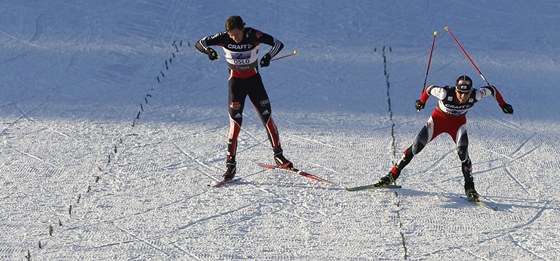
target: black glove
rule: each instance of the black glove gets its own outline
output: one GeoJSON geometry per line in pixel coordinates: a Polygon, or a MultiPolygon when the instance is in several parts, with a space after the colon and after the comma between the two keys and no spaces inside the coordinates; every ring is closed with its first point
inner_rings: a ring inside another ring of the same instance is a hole
{"type": "Polygon", "coordinates": [[[270,65],[270,61],[272,57],[271,56],[269,53],[266,53],[262,58],[260,62],[261,67],[266,67],[270,65]]]}
{"type": "Polygon", "coordinates": [[[419,112],[420,110],[424,109],[425,106],[426,105],[419,100],[416,100],[415,106],[417,111],[419,112]]]}
{"type": "Polygon", "coordinates": [[[514,111],[512,106],[510,104],[504,103],[501,107],[504,113],[509,114],[513,114],[514,111]]]}
{"type": "Polygon", "coordinates": [[[214,60],[219,58],[219,57],[215,50],[211,48],[208,48],[207,53],[210,60],[214,60]]]}

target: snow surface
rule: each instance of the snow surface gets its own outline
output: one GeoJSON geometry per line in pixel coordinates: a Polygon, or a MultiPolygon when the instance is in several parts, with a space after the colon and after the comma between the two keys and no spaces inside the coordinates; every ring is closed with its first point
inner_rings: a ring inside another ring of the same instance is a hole
{"type": "Polygon", "coordinates": [[[560,110],[559,106],[560,1],[487,1],[369,1],[186,1],[182,0],[88,1],[53,0],[49,1],[1,1],[0,6],[0,140],[0,260],[421,260],[556,260],[560,254],[559,147],[560,110]],[[256,163],[272,163],[272,152],[261,123],[251,107],[247,107],[238,150],[238,175],[243,182],[220,189],[208,188],[225,170],[225,137],[228,126],[227,103],[227,71],[223,59],[212,62],[193,48],[195,40],[222,30],[224,22],[229,15],[241,15],[247,24],[280,38],[286,46],[280,56],[297,49],[300,55],[280,60],[261,70],[287,157],[299,167],[337,184],[329,185],[284,172],[261,169],[256,163]],[[480,102],[469,113],[470,150],[477,189],[498,212],[475,206],[461,198],[463,191],[460,164],[450,137],[440,136],[411,162],[400,178],[401,190],[349,192],[343,188],[368,184],[385,174],[413,139],[431,113],[436,100],[431,98],[424,111],[417,113],[413,106],[422,88],[433,31],[439,30],[428,83],[451,84],[458,75],[469,74],[478,86],[485,84],[443,27],[448,25],[492,85],[496,85],[515,110],[513,116],[504,115],[491,97],[480,102]]]}

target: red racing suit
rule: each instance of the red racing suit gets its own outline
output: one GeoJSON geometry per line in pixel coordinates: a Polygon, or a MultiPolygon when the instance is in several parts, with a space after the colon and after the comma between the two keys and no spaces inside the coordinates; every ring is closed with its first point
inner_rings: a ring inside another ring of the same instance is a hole
{"type": "Polygon", "coordinates": [[[441,134],[446,133],[450,135],[456,144],[457,152],[462,163],[462,171],[465,178],[465,188],[470,187],[474,187],[472,176],[472,164],[468,152],[468,137],[466,127],[466,114],[477,102],[488,96],[493,96],[501,107],[505,104],[504,100],[497,88],[493,86],[485,86],[478,89],[474,87],[466,102],[461,104],[456,97],[456,91],[455,87],[446,86],[442,87],[433,85],[430,85],[425,88],[419,101],[424,105],[431,95],[439,100],[431,116],[416,137],[412,145],[405,150],[400,160],[391,171],[394,175],[398,175],[403,168],[411,161],[413,157],[417,154],[431,141],[441,134]]]}

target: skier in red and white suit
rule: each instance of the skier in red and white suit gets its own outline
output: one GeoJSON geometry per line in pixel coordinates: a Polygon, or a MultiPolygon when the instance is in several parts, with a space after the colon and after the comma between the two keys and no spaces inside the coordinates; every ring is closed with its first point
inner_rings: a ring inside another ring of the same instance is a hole
{"type": "Polygon", "coordinates": [[[390,170],[389,174],[385,176],[377,183],[377,187],[382,187],[392,183],[399,177],[401,171],[412,159],[417,154],[431,141],[437,137],[440,133],[446,133],[450,135],[456,144],[457,153],[462,163],[462,171],[465,181],[464,187],[467,197],[471,200],[476,200],[479,196],[475,189],[472,174],[472,164],[468,154],[468,137],[466,127],[466,113],[473,107],[475,103],[490,95],[494,97],[505,114],[513,114],[513,109],[511,105],[506,103],[497,88],[493,86],[484,86],[478,89],[472,87],[472,81],[470,77],[463,75],[456,80],[456,85],[452,87],[448,86],[440,87],[441,86],[430,85],[425,88],[420,99],[416,101],[416,108],[419,112],[425,105],[430,95],[436,97],[439,101],[431,116],[417,136],[413,144],[405,150],[401,158],[395,166],[390,170]]]}
{"type": "Polygon", "coordinates": [[[229,106],[230,126],[227,137],[228,142],[226,166],[227,170],[223,175],[225,181],[233,179],[236,172],[236,159],[237,139],[242,123],[245,100],[248,95],[258,113],[266,129],[269,140],[273,148],[275,163],[284,168],[293,168],[293,164],[283,156],[283,151],[281,147],[277,128],[271,116],[271,105],[258,70],[258,51],[261,43],[272,46],[268,53],[264,54],[260,62],[261,67],[269,66],[271,59],[283,49],[283,43],[272,36],[255,29],[247,27],[240,16],[231,16],[226,21],[225,30],[214,35],[205,37],[198,41],[195,46],[199,51],[207,54],[211,61],[219,58],[215,50],[208,46],[221,46],[225,53],[225,58],[230,71],[229,84],[229,106]]]}

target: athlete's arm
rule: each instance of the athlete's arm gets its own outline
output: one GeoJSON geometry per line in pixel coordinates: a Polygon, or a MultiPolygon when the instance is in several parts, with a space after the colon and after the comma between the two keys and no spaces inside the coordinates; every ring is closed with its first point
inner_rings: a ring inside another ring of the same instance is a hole
{"type": "Polygon", "coordinates": [[[250,39],[256,42],[261,43],[263,43],[272,46],[272,47],[268,53],[270,54],[271,58],[275,56],[282,50],[284,46],[282,42],[268,34],[262,32],[258,30],[250,28],[249,32],[248,33],[250,39]]]}

